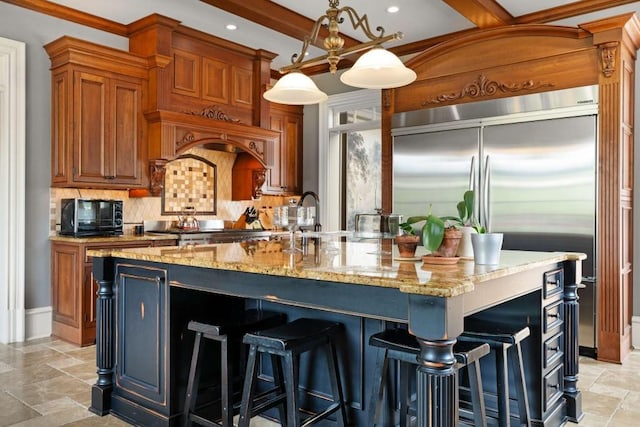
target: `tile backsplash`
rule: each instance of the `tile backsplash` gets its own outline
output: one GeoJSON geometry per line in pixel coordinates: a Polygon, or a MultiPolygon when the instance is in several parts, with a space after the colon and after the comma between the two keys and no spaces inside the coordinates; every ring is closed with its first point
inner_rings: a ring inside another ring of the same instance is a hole
{"type": "MultiPolygon", "coordinates": [[[[154,197],[130,198],[127,190],[113,190],[62,188],[51,188],[50,190],[50,235],[54,235],[60,228],[60,200],[64,198],[99,198],[123,200],[125,233],[131,233],[135,225],[141,224],[146,220],[168,220],[177,219],[176,215],[161,215],[161,197],[154,197]]],[[[288,198],[279,196],[263,196],[259,200],[231,201],[231,192],[232,168],[237,154],[198,148],[186,152],[195,156],[201,157],[216,165],[217,173],[216,193],[217,199],[217,215],[196,215],[200,219],[221,219],[233,222],[239,218],[248,206],[258,209],[269,209],[275,206],[284,204],[288,198]]]]}

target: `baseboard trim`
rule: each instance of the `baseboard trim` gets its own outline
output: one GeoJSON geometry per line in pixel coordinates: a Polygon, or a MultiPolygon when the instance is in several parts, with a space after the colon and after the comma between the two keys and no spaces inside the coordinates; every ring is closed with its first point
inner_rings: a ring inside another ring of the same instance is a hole
{"type": "Polygon", "coordinates": [[[632,337],[631,335],[632,341],[632,347],[635,349],[640,349],[640,316],[632,316],[632,337]]]}
{"type": "Polygon", "coordinates": [[[25,310],[25,341],[52,336],[51,335],[52,331],[52,306],[42,307],[25,310]]]}

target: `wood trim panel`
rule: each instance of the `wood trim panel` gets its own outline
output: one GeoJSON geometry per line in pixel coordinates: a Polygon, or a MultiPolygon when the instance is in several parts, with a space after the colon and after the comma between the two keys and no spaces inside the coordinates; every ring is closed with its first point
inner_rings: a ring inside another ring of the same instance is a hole
{"type": "Polygon", "coordinates": [[[515,18],[513,24],[544,23],[551,22],[586,14],[637,2],[637,0],[583,0],[579,1],[575,1],[571,3],[540,11],[520,16],[515,18]]]}

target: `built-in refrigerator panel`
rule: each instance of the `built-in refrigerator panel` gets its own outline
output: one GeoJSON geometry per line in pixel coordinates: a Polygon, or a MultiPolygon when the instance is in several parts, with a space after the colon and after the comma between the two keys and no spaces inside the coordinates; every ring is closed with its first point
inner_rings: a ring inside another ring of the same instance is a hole
{"type": "Polygon", "coordinates": [[[505,233],[503,249],[582,252],[588,255],[583,264],[583,279],[578,292],[580,300],[580,317],[579,340],[581,354],[594,354],[597,347],[595,327],[597,299],[596,267],[596,197],[597,85],[515,97],[398,113],[392,118],[394,153],[393,212],[406,216],[426,214],[431,204],[433,213],[439,215],[455,215],[457,203],[470,185],[470,174],[477,194],[477,217],[487,222],[492,231],[505,233]]]}
{"type": "Polygon", "coordinates": [[[596,116],[581,116],[485,126],[482,132],[481,158],[483,174],[480,195],[486,207],[482,212],[482,218],[492,231],[498,232],[549,233],[595,236],[596,182],[596,116]]]}
{"type": "Polygon", "coordinates": [[[398,136],[394,138],[393,167],[393,185],[394,189],[393,212],[402,214],[405,219],[411,216],[426,215],[429,210],[436,215],[456,215],[455,206],[469,188],[472,158],[477,161],[479,134],[478,128],[466,128],[398,136]]]}

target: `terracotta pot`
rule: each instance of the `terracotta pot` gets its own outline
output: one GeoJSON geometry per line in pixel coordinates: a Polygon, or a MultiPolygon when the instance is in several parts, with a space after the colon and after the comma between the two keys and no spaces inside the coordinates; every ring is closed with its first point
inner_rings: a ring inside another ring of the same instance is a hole
{"type": "Polygon", "coordinates": [[[399,256],[405,258],[410,258],[415,256],[416,249],[419,242],[419,236],[405,234],[407,235],[400,235],[395,238],[397,246],[398,246],[399,256]]]}
{"type": "Polygon", "coordinates": [[[449,228],[445,230],[443,240],[440,246],[432,255],[443,257],[455,257],[457,252],[460,241],[462,237],[462,231],[455,228],[449,228]]]}

